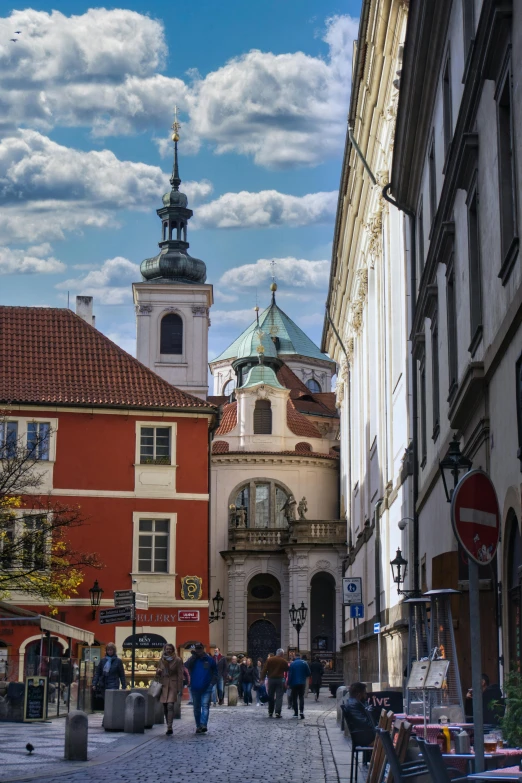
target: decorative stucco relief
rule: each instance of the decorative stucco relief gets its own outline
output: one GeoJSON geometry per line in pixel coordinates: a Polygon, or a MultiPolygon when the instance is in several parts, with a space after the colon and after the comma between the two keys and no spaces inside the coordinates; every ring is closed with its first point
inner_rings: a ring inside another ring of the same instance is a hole
{"type": "Polygon", "coordinates": [[[356,276],[357,281],[356,286],[356,294],[352,301],[351,310],[351,325],[356,335],[361,333],[363,322],[363,312],[368,290],[368,268],[362,268],[357,271],[356,276]]]}

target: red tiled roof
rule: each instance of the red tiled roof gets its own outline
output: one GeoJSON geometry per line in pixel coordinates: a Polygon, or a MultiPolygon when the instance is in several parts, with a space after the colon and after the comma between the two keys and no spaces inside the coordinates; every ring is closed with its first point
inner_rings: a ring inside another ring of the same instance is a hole
{"type": "Polygon", "coordinates": [[[317,399],[323,404],[330,410],[337,415],[336,398],[335,392],[323,392],[321,393],[317,393],[313,396],[317,399]]]}
{"type": "Polygon", "coordinates": [[[206,402],[176,388],[150,370],[115,344],[111,340],[68,309],[0,306],[0,402],[4,404],[44,404],[113,407],[188,409],[202,409],[211,413],[215,410],[206,402]]]}
{"type": "Polygon", "coordinates": [[[295,435],[308,437],[319,438],[323,437],[318,428],[301,413],[297,411],[293,399],[288,399],[287,404],[287,423],[289,428],[295,435]]]}
{"type": "Polygon", "coordinates": [[[300,442],[296,444],[295,449],[296,452],[302,454],[311,454],[312,452],[311,444],[304,442],[300,442]]]}
{"type": "Polygon", "coordinates": [[[226,404],[229,400],[231,396],[219,395],[216,396],[212,395],[207,395],[207,401],[211,404],[217,407],[221,405],[226,404]]]}
{"type": "Polygon", "coordinates": [[[215,432],[216,435],[225,435],[233,430],[237,423],[237,402],[234,402],[224,405],[222,417],[220,425],[215,432]]]}
{"type": "Polygon", "coordinates": [[[221,454],[229,452],[229,443],[225,441],[218,440],[213,442],[212,447],[212,454],[221,454]]]}
{"type": "Polygon", "coordinates": [[[304,383],[299,378],[284,362],[277,372],[277,377],[280,383],[286,388],[290,390],[290,397],[294,402],[296,409],[303,414],[316,415],[332,417],[333,416],[338,417],[338,413],[335,405],[335,394],[331,393],[312,393],[304,383]],[[333,396],[334,402],[333,406],[329,404],[330,400],[330,394],[333,396]]]}

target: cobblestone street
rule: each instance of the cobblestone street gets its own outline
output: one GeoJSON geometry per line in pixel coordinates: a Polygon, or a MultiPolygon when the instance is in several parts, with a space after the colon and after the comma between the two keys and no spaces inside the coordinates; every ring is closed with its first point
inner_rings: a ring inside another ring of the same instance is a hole
{"type": "MultiPolygon", "coordinates": [[[[37,778],[42,783],[82,783],[92,781],[98,783],[154,783],[161,779],[202,783],[215,780],[224,783],[243,783],[247,781],[265,781],[269,783],[335,783],[348,780],[349,747],[335,723],[335,703],[325,694],[317,704],[310,698],[306,701],[304,721],[296,720],[285,706],[282,719],[268,718],[266,707],[220,707],[211,709],[208,735],[196,735],[191,706],[183,705],[181,721],[175,722],[173,737],[166,737],[162,728],[160,734],[148,732],[150,740],[106,762],[98,755],[88,764],[62,762],[51,770],[37,772],[32,762],[31,767],[19,766],[15,774],[0,778],[5,781],[37,778]],[[70,771],[64,769],[66,763],[70,771]]],[[[123,743],[128,735],[117,735],[123,743]]],[[[36,761],[38,748],[31,760],[36,761]]],[[[119,743],[112,743],[111,749],[119,743]]]]}

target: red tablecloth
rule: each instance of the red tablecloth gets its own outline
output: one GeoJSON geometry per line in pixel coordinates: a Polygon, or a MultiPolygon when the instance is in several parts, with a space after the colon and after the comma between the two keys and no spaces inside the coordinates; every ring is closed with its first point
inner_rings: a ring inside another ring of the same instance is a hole
{"type": "MultiPolygon", "coordinates": [[[[518,759],[519,762],[522,757],[522,750],[505,748],[494,753],[488,755],[497,760],[495,766],[500,769],[505,769],[507,764],[512,762],[514,759],[518,759]]],[[[464,773],[467,771],[468,759],[452,758],[453,753],[452,754],[444,756],[444,761],[447,767],[453,767],[460,770],[464,773]]]]}

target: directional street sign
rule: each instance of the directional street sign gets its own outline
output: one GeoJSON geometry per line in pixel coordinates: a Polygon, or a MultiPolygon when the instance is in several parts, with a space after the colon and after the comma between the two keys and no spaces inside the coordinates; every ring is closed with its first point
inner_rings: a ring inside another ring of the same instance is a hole
{"type": "Polygon", "coordinates": [[[375,624],[374,622],[374,634],[380,634],[381,630],[381,626],[380,622],[376,622],[375,624]]]}
{"type": "Polygon", "coordinates": [[[359,619],[364,618],[364,606],[361,604],[351,604],[350,607],[350,618],[359,619]]]}
{"type": "Polygon", "coordinates": [[[495,556],[498,544],[500,531],[500,513],[498,501],[494,485],[486,473],[479,469],[468,472],[459,482],[452,497],[451,514],[452,523],[455,534],[469,557],[479,565],[489,564],[495,556]]]}
{"type": "Polygon", "coordinates": [[[100,624],[104,624],[120,622],[124,622],[132,620],[133,611],[131,606],[127,607],[121,607],[105,609],[100,610],[99,617],[100,624]]]}
{"type": "Polygon", "coordinates": [[[131,590],[119,590],[114,592],[114,603],[116,607],[133,606],[134,604],[134,592],[131,590]]]}
{"type": "Polygon", "coordinates": [[[362,579],[358,577],[350,577],[346,578],[343,578],[343,605],[361,604],[363,603],[362,596],[362,579]]]}

